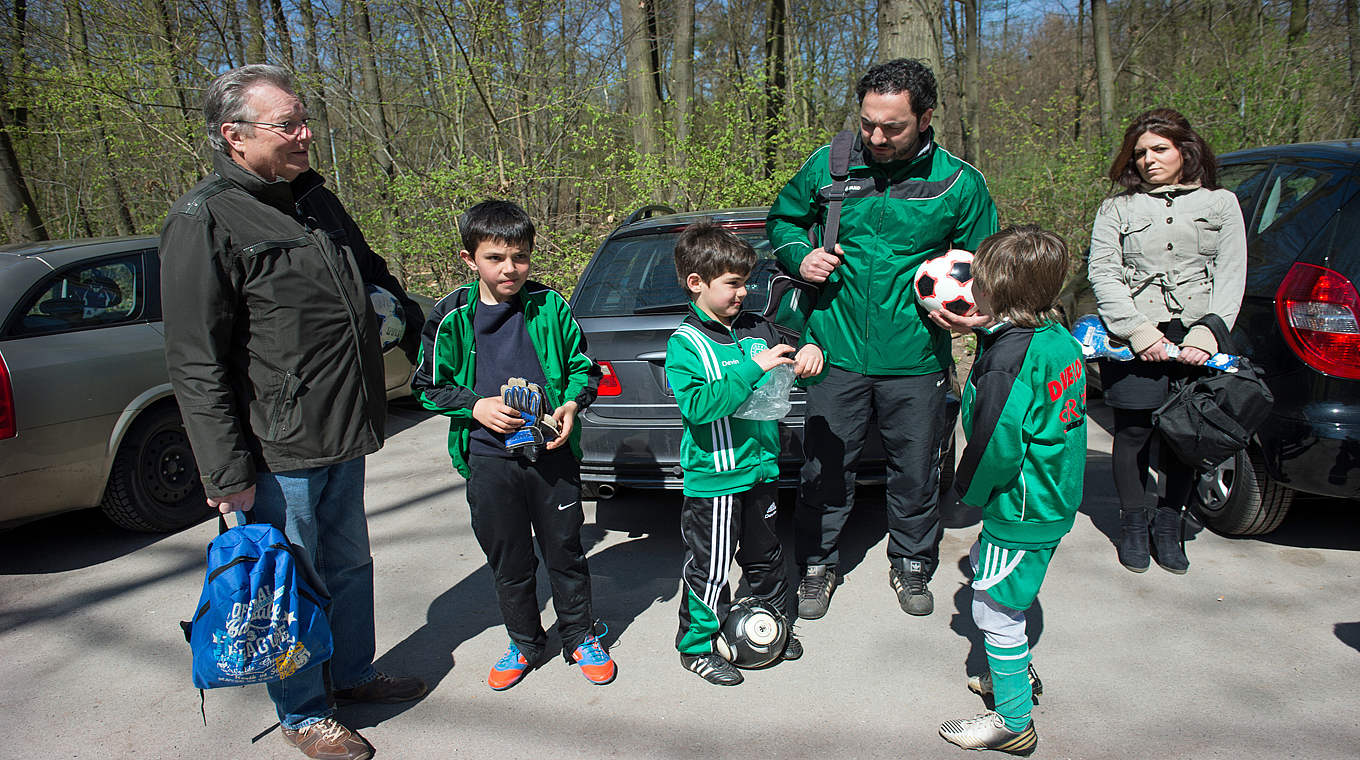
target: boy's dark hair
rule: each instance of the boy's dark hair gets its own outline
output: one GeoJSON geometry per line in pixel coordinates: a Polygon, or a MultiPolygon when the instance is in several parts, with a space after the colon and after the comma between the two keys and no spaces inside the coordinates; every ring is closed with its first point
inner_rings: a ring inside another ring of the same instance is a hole
{"type": "Polygon", "coordinates": [[[535,227],[528,214],[523,208],[513,202],[500,200],[488,200],[477,204],[464,213],[459,219],[459,225],[463,248],[473,255],[482,241],[498,241],[532,249],[535,236],[535,227]]]}
{"type": "Polygon", "coordinates": [[[1032,225],[1009,227],[984,239],[975,255],[972,267],[973,283],[985,292],[995,319],[1009,321],[1016,326],[1033,328],[1057,319],[1055,304],[1065,279],[1068,267],[1068,250],[1062,239],[1053,233],[1032,225]]]}
{"type": "Polygon", "coordinates": [[[858,102],[862,103],[867,92],[888,95],[904,92],[908,93],[913,114],[919,119],[926,111],[937,106],[937,85],[932,70],[919,59],[898,58],[873,66],[859,80],[856,90],[858,102]]]}
{"type": "Polygon", "coordinates": [[[706,284],[725,274],[734,273],[744,276],[748,276],[757,262],[757,254],[749,243],[727,230],[709,221],[700,221],[691,224],[683,230],[676,242],[674,255],[677,278],[682,288],[693,301],[693,295],[685,285],[689,273],[697,273],[706,284]]]}
{"type": "Polygon", "coordinates": [[[1145,132],[1151,132],[1170,141],[1182,155],[1182,166],[1180,184],[1198,184],[1207,189],[1218,189],[1216,178],[1217,159],[1209,145],[1191,126],[1189,122],[1181,113],[1169,108],[1160,108],[1147,111],[1136,117],[1127,128],[1123,141],[1109,172],[1111,181],[1127,189],[1136,190],[1144,181],[1136,168],[1135,145],[1145,132]]]}

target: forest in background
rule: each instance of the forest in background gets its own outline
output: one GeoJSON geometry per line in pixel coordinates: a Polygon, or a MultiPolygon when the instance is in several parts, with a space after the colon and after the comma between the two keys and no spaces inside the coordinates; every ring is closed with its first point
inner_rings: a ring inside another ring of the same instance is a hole
{"type": "Polygon", "coordinates": [[[466,280],[455,229],[457,214],[487,196],[516,200],[540,223],[535,265],[539,277],[568,291],[603,236],[633,209],[655,202],[686,210],[767,204],[811,151],[853,121],[855,80],[871,63],[903,55],[928,59],[941,83],[935,122],[939,142],[984,171],[1004,223],[1037,223],[1060,232],[1076,254],[1085,248],[1095,208],[1111,187],[1104,174],[1128,118],[1150,106],[1180,109],[1219,153],[1250,146],[1360,136],[1360,0],[556,0],[6,0],[0,69],[0,231],[8,241],[157,232],[170,204],[206,172],[208,154],[199,104],[203,88],[220,72],[243,63],[270,62],[292,69],[313,121],[312,163],[344,201],[372,244],[414,290],[435,296],[466,280]]]}

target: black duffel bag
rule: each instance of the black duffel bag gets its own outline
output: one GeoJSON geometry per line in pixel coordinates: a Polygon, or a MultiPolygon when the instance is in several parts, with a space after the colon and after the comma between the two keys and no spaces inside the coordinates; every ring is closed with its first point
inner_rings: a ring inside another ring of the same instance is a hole
{"type": "Polygon", "coordinates": [[[1234,347],[1225,324],[1217,314],[1210,314],[1196,322],[1210,328],[1217,340],[1220,352],[1238,355],[1239,361],[1236,373],[1211,370],[1208,375],[1188,381],[1153,413],[1153,423],[1167,444],[1182,461],[1201,471],[1212,469],[1245,448],[1253,434],[1265,421],[1273,405],[1273,395],[1255,366],[1234,347]]]}

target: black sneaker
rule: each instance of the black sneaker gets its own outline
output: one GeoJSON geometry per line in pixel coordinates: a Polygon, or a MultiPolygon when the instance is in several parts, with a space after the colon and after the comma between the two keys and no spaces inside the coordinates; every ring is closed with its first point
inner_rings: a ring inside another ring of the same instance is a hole
{"type": "Polygon", "coordinates": [[[1032,720],[1022,731],[1016,732],[1006,728],[1003,718],[998,713],[990,711],[968,719],[947,721],[940,726],[939,733],[946,740],[962,748],[974,750],[990,749],[1020,755],[1030,755],[1037,746],[1037,737],[1032,720]]]}
{"type": "Polygon", "coordinates": [[[680,658],[683,666],[713,684],[721,686],[734,686],[742,683],[745,679],[740,672],[732,663],[715,653],[693,655],[681,653],[680,658]]]}
{"type": "Polygon", "coordinates": [[[836,571],[825,565],[810,565],[806,569],[798,587],[798,616],[806,620],[819,619],[826,614],[836,581],[836,571]]]}
{"type": "Polygon", "coordinates": [[[927,587],[928,579],[922,563],[918,561],[908,561],[906,571],[895,566],[890,569],[890,584],[897,596],[901,607],[907,614],[918,616],[930,615],[933,611],[933,596],[927,587]]]}
{"type": "Polygon", "coordinates": [[[802,657],[804,653],[803,647],[799,639],[789,634],[781,659],[787,661],[796,660],[802,657]]]}
{"type": "MultiPolygon", "coordinates": [[[[993,696],[993,686],[992,677],[989,670],[979,675],[969,677],[967,683],[969,690],[981,696],[993,696]]],[[[1028,666],[1028,675],[1034,700],[1043,693],[1043,684],[1032,663],[1028,666]]]]}

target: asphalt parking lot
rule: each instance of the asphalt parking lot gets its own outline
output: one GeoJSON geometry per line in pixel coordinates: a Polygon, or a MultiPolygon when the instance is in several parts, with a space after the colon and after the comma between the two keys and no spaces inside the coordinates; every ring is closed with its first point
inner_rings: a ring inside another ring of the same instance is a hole
{"type": "MultiPolygon", "coordinates": [[[[679,567],[678,496],[633,492],[586,507],[596,615],[604,622],[621,673],[614,684],[598,688],[556,659],[507,692],[491,692],[484,677],[505,646],[489,575],[470,529],[462,485],[444,453],[445,421],[397,407],[388,446],[369,460],[367,501],[377,578],[378,667],[389,672],[417,674],[429,680],[433,691],[417,704],[342,707],[340,718],[369,737],[381,758],[968,758],[937,737],[939,722],[980,712],[983,704],[963,684],[986,664],[968,609],[964,561],[979,528],[976,514],[949,509],[932,617],[910,619],[899,610],[887,581],[881,491],[864,490],[841,551],[847,576],[825,619],[798,624],[808,653],[802,660],[751,673],[740,688],[716,688],[680,668],[674,646],[679,567]]],[[[1093,425],[1083,513],[1058,552],[1029,624],[1033,651],[1046,690],[1035,710],[1039,758],[1352,758],[1360,742],[1360,524],[1354,503],[1301,501],[1276,535],[1237,541],[1201,531],[1189,544],[1190,574],[1128,573],[1117,564],[1111,542],[1119,522],[1108,460],[1109,436],[1093,425]]],[[[34,758],[301,758],[270,730],[275,716],[262,686],[207,692],[204,723],[178,621],[191,615],[201,585],[204,547],[217,530],[213,521],[165,538],[125,532],[107,525],[97,512],[82,511],[0,533],[0,756],[34,758]]],[[[553,616],[540,570],[545,623],[553,616]]]]}

